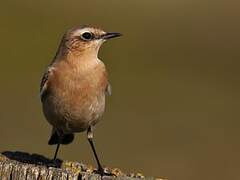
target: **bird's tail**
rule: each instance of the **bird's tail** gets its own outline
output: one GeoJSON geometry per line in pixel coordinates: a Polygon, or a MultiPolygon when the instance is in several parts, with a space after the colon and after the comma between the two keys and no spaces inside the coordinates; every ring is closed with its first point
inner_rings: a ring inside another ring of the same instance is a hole
{"type": "Polygon", "coordinates": [[[61,132],[61,135],[58,131],[54,130],[53,131],[53,132],[48,142],[49,145],[62,144],[70,144],[74,139],[74,134],[71,133],[67,134],[62,134],[61,132]]]}

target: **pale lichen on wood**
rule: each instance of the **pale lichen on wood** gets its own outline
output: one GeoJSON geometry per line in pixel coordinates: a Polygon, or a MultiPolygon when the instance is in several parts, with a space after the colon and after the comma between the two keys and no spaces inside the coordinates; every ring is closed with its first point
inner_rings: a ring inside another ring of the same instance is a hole
{"type": "Polygon", "coordinates": [[[153,180],[155,179],[162,180],[158,178],[149,177],[145,177],[139,173],[135,174],[134,173],[128,174],[122,173],[119,169],[115,169],[105,168],[105,172],[113,175],[111,176],[100,176],[99,174],[95,173],[94,169],[84,164],[77,162],[64,161],[58,160],[54,162],[40,155],[34,154],[31,155],[27,153],[19,152],[11,152],[7,151],[0,154],[0,180],[89,180],[131,180],[144,179],[149,180],[153,180]]]}

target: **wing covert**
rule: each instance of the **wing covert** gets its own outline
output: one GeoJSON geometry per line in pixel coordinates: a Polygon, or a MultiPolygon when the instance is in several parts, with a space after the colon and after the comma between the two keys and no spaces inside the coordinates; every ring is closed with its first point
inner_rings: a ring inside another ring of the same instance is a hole
{"type": "Polygon", "coordinates": [[[48,69],[44,74],[41,81],[40,88],[40,96],[42,102],[47,93],[47,87],[49,76],[51,72],[51,68],[48,68],[48,69]]]}

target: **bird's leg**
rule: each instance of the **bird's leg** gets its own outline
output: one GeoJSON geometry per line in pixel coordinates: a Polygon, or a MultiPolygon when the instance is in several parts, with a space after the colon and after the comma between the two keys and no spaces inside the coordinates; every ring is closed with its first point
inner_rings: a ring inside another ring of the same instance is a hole
{"type": "Polygon", "coordinates": [[[90,126],[87,131],[87,137],[93,152],[96,160],[97,162],[98,168],[98,172],[102,175],[106,174],[104,172],[104,170],[101,165],[96,152],[93,141],[93,136],[92,127],[90,126]]]}
{"type": "Polygon", "coordinates": [[[56,132],[56,138],[55,136],[57,144],[57,145],[53,160],[54,162],[56,160],[60,145],[62,141],[63,136],[63,132],[61,130],[57,129],[56,132]]]}
{"type": "Polygon", "coordinates": [[[57,155],[60,147],[61,141],[61,137],[58,133],[57,136],[54,138],[57,138],[57,142],[54,143],[57,143],[56,149],[54,155],[54,156],[51,163],[48,164],[49,167],[56,167],[56,168],[60,167],[60,166],[59,162],[61,161],[57,160],[57,155]]]}
{"type": "Polygon", "coordinates": [[[54,156],[53,161],[55,161],[57,157],[58,151],[60,146],[60,142],[58,142],[54,156]]]}
{"type": "Polygon", "coordinates": [[[48,167],[53,167],[58,168],[62,165],[60,165],[61,160],[60,162],[57,158],[57,154],[60,146],[60,143],[58,143],[56,149],[54,156],[52,160],[52,161],[47,164],[48,167]]]}

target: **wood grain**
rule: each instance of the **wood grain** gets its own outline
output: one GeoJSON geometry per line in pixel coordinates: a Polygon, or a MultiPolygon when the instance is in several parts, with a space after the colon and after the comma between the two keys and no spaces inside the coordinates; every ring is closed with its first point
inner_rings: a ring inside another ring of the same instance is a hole
{"type": "Polygon", "coordinates": [[[22,152],[13,152],[7,151],[0,154],[0,179],[3,180],[89,180],[133,180],[140,179],[153,180],[157,179],[162,180],[164,179],[149,177],[145,177],[139,173],[134,173],[128,174],[122,173],[120,169],[115,168],[111,169],[112,168],[104,168],[105,172],[113,175],[111,176],[101,176],[95,172],[95,170],[90,166],[77,162],[63,161],[58,159],[54,162],[51,160],[40,155],[34,154],[30,154],[22,152]]]}

